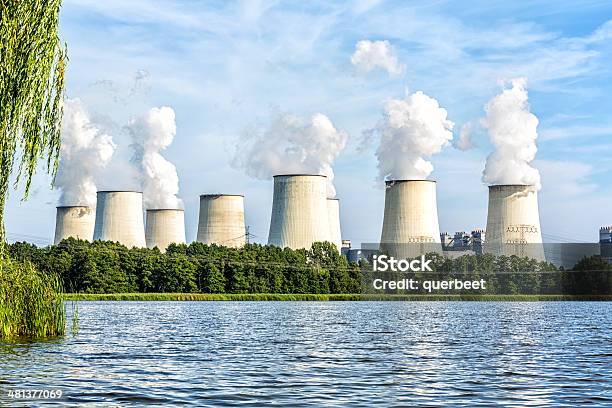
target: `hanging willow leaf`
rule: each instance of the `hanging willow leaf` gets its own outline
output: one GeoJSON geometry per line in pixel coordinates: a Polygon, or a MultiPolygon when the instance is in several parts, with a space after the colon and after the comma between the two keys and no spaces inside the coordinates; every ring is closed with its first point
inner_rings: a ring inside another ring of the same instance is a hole
{"type": "Polygon", "coordinates": [[[32,178],[40,160],[45,160],[48,171],[54,176],[56,171],[60,144],[60,135],[64,88],[64,75],[67,58],[66,47],[61,42],[58,35],[59,15],[62,0],[0,0],[0,169],[0,247],[4,242],[4,211],[9,192],[10,177],[15,175],[15,187],[25,179],[25,190],[24,199],[27,198],[32,178]]]}

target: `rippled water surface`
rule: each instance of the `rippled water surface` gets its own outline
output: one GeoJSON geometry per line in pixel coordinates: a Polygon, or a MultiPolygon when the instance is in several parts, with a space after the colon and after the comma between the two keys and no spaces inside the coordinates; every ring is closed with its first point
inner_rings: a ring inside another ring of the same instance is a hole
{"type": "Polygon", "coordinates": [[[79,333],[61,340],[0,346],[0,406],[81,405],[110,406],[175,405],[179,406],[262,405],[272,402],[286,406],[455,405],[493,405],[610,406],[612,402],[612,302],[196,302],[79,302],[79,333]],[[62,400],[31,400],[19,402],[8,398],[9,389],[51,389],[63,391],[62,400]]]}

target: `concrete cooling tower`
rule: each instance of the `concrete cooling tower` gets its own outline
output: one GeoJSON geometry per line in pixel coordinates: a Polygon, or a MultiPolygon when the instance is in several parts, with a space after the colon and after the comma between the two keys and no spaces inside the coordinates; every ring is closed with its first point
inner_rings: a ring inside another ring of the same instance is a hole
{"type": "Polygon", "coordinates": [[[93,237],[95,221],[95,212],[91,207],[85,206],[57,206],[54,242],[55,245],[59,244],[62,240],[71,237],[79,239],[91,241],[93,237]]]}
{"type": "Polygon", "coordinates": [[[146,227],[145,234],[147,247],[152,248],[157,247],[160,251],[164,252],[169,245],[173,243],[181,244],[186,242],[185,236],[184,211],[180,209],[148,209],[146,212],[146,227]]]}
{"type": "Polygon", "coordinates": [[[397,258],[410,258],[431,252],[442,252],[438,219],[436,192],[436,182],[429,180],[391,180],[386,182],[386,188],[383,227],[381,237],[381,250],[397,258]]]}
{"type": "Polygon", "coordinates": [[[484,252],[496,255],[510,255],[524,256],[543,261],[545,261],[539,217],[537,191],[533,186],[523,185],[491,185],[489,189],[489,197],[486,236],[484,244],[484,252]]]}
{"type": "Polygon", "coordinates": [[[338,199],[327,198],[327,208],[329,227],[329,241],[335,245],[340,253],[342,247],[342,243],[340,222],[339,203],[338,199]]]}
{"type": "Polygon", "coordinates": [[[296,175],[274,175],[274,185],[273,202],[268,244],[283,247],[294,249],[304,248],[309,249],[314,242],[330,240],[330,226],[328,222],[327,191],[327,177],[320,175],[294,174],[296,175]]]}
{"type": "Polygon", "coordinates": [[[214,244],[232,247],[240,247],[244,245],[246,241],[246,234],[244,212],[244,197],[241,195],[219,194],[200,195],[200,205],[199,220],[197,236],[197,241],[207,244],[214,244]]]}
{"type": "Polygon", "coordinates": [[[94,240],[98,240],[119,242],[129,248],[134,247],[145,247],[146,245],[143,215],[143,201],[141,192],[127,191],[98,191],[97,198],[96,216],[94,234],[94,240]]]}

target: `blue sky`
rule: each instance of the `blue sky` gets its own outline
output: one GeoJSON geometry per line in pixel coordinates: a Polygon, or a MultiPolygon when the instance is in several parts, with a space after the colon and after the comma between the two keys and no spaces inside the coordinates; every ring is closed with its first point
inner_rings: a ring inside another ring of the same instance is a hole
{"type": "MultiPolygon", "coordinates": [[[[375,144],[364,150],[358,149],[364,131],[377,125],[385,101],[419,90],[437,99],[455,123],[455,139],[462,124],[484,117],[483,105],[500,91],[500,81],[518,77],[527,77],[531,109],[540,119],[537,160],[533,163],[541,172],[540,212],[544,239],[551,241],[595,241],[600,225],[612,224],[612,80],[612,4],[607,1],[504,1],[418,2],[365,0],[358,2],[247,2],[140,0],[64,0],[61,22],[62,37],[68,44],[70,60],[67,76],[67,96],[81,98],[91,110],[119,124],[153,106],[172,106],[177,114],[177,137],[164,155],[178,167],[181,197],[185,200],[187,239],[194,240],[197,221],[198,194],[210,192],[245,193],[247,222],[260,243],[267,239],[272,196],[272,182],[252,179],[230,165],[234,144],[247,127],[266,122],[275,109],[307,117],[319,112],[328,116],[336,127],[350,134],[349,143],[334,165],[344,238],[359,242],[375,242],[380,238],[384,192],[376,180],[375,144]],[[402,75],[391,76],[381,69],[363,74],[349,62],[359,40],[388,40],[405,68],[402,75]]],[[[430,177],[438,181],[438,203],[441,230],[451,232],[485,226],[488,188],[480,181],[484,162],[491,149],[484,131],[477,130],[473,137],[476,147],[465,152],[450,147],[430,159],[435,169],[430,177]]],[[[8,205],[6,225],[10,240],[27,239],[40,243],[51,242],[58,193],[49,190],[50,179],[41,172],[36,178],[30,200],[21,203],[18,192],[13,192],[8,205]]],[[[117,134],[114,141],[122,146],[130,143],[117,134]]]]}

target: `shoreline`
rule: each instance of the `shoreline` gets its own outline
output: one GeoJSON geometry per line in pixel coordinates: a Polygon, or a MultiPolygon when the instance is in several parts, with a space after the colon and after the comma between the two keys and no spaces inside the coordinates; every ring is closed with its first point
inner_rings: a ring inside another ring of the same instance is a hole
{"type": "Polygon", "coordinates": [[[100,294],[66,293],[63,298],[67,301],[612,301],[612,295],[495,295],[459,294],[454,295],[440,294],[421,294],[399,295],[369,294],[263,294],[259,293],[251,294],[216,294],[194,293],[122,293],[100,294]]]}

